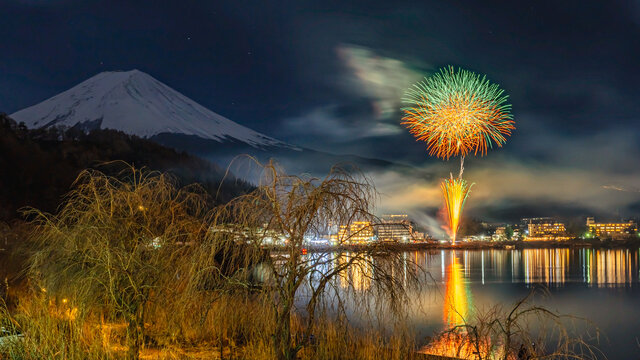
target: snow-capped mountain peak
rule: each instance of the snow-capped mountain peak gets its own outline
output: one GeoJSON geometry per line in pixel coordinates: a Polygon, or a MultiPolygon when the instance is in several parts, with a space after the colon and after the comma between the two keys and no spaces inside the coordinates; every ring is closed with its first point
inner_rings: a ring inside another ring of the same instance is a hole
{"type": "Polygon", "coordinates": [[[243,142],[257,148],[270,147],[293,147],[285,143],[238,124],[202,106],[147,74],[138,70],[124,71],[102,72],[67,90],[40,103],[17,112],[11,115],[13,119],[24,122],[28,128],[37,128],[54,126],[67,127],[76,126],[120,130],[126,133],[148,138],[165,133],[195,136],[220,142],[233,141],[243,142]]]}

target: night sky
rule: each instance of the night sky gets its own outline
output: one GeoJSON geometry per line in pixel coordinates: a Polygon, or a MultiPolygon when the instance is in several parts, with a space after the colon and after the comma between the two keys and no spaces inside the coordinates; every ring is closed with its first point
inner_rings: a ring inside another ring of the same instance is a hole
{"type": "MultiPolygon", "coordinates": [[[[140,69],[219,114],[271,136],[315,149],[379,158],[410,164],[442,176],[458,167],[456,160],[445,163],[428,157],[423,144],[416,143],[399,124],[399,100],[406,87],[440,67],[450,64],[485,74],[509,93],[517,128],[505,147],[495,150],[483,158],[468,160],[466,177],[476,183],[468,206],[471,214],[494,221],[524,216],[596,214],[613,218],[640,215],[640,69],[640,1],[369,1],[355,2],[335,1],[188,1],[0,0],[0,111],[10,113],[46,99],[102,71],[140,69]]],[[[383,208],[412,210],[437,207],[440,200],[434,181],[393,173],[373,174],[385,197],[383,208]]]]}

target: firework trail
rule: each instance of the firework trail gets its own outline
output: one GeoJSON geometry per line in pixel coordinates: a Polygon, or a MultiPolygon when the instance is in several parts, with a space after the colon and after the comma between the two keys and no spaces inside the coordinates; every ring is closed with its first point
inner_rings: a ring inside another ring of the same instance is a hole
{"type": "Polygon", "coordinates": [[[461,162],[459,175],[456,180],[452,176],[441,183],[448,215],[448,222],[451,239],[454,245],[464,203],[469,193],[470,187],[462,178],[464,167],[464,157],[470,154],[484,156],[494,145],[501,147],[515,127],[511,110],[511,105],[507,103],[508,97],[498,85],[490,83],[485,77],[466,70],[447,67],[421,82],[416,83],[405,93],[402,123],[417,140],[426,142],[429,155],[447,160],[452,157],[460,156],[461,162]]]}
{"type": "Polygon", "coordinates": [[[450,177],[449,179],[445,179],[441,184],[441,188],[444,196],[446,211],[447,209],[447,218],[449,226],[449,234],[453,243],[455,243],[460,220],[463,207],[470,191],[470,186],[464,179],[450,177]]]}

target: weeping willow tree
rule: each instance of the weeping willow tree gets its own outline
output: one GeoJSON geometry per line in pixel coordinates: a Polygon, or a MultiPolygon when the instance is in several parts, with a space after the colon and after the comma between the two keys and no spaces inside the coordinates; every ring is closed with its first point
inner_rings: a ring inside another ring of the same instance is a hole
{"type": "Polygon", "coordinates": [[[57,214],[47,214],[34,210],[28,211],[36,228],[31,237],[34,250],[29,269],[30,275],[48,295],[68,299],[86,314],[94,310],[126,323],[127,359],[137,359],[144,341],[146,309],[153,296],[158,297],[175,281],[175,267],[189,250],[189,245],[203,237],[207,230],[204,193],[196,186],[178,188],[173,178],[167,175],[127,166],[117,176],[109,176],[97,170],[84,170],[78,177],[57,214]]]}
{"type": "Polygon", "coordinates": [[[417,283],[417,266],[407,266],[410,261],[401,252],[389,251],[379,243],[371,242],[355,251],[339,250],[335,247],[309,250],[308,239],[323,236],[331,232],[338,249],[370,234],[378,219],[371,213],[377,194],[372,183],[360,173],[335,167],[325,178],[288,175],[274,163],[260,165],[259,182],[254,191],[236,198],[215,210],[212,219],[212,228],[198,250],[186,277],[190,282],[188,294],[200,294],[210,288],[230,290],[229,286],[218,286],[222,283],[235,284],[241,288],[260,281],[255,291],[272,323],[270,331],[272,354],[279,359],[295,359],[300,351],[310,347],[324,320],[318,320],[320,315],[333,314],[337,318],[344,318],[347,303],[361,310],[365,308],[375,310],[375,316],[391,313],[401,315],[404,305],[408,301],[407,288],[417,283]],[[229,268],[245,270],[230,273],[229,268]]]}

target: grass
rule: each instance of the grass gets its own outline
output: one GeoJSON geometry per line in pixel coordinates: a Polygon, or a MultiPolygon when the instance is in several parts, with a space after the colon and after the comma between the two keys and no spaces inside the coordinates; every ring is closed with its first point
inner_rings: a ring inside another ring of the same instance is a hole
{"type": "MultiPolygon", "coordinates": [[[[190,311],[175,312],[175,309],[153,309],[146,325],[145,347],[140,352],[140,359],[274,359],[271,332],[273,317],[259,300],[230,296],[221,298],[211,304],[203,320],[200,312],[190,311]]],[[[57,302],[45,293],[26,294],[18,300],[19,305],[10,312],[4,303],[0,307],[0,322],[6,328],[25,335],[19,341],[13,342],[0,348],[0,358],[21,359],[118,359],[126,357],[126,323],[105,319],[104,314],[86,314],[80,309],[74,309],[72,304],[57,302]]],[[[299,359],[407,359],[412,353],[413,344],[398,334],[389,337],[382,332],[371,329],[364,330],[351,327],[346,321],[322,316],[314,329],[314,342],[297,354],[299,359]]],[[[302,324],[294,317],[292,327],[294,334],[302,334],[302,324]]]]}

